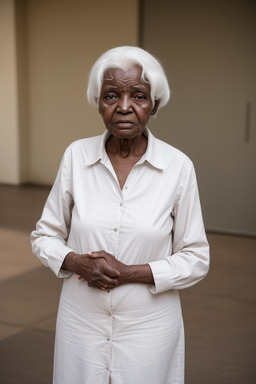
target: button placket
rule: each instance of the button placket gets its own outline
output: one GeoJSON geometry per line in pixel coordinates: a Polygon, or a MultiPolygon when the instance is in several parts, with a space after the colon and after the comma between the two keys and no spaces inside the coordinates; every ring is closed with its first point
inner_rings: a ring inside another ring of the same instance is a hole
{"type": "Polygon", "coordinates": [[[122,202],[122,196],[120,190],[120,188],[116,186],[115,191],[115,202],[112,202],[112,206],[113,210],[111,213],[112,221],[111,225],[109,229],[110,232],[108,238],[107,248],[107,252],[116,257],[116,252],[119,234],[120,220],[120,202],[122,202]]]}
{"type": "Polygon", "coordinates": [[[112,312],[110,311],[108,315],[109,315],[109,334],[106,335],[106,340],[108,348],[108,362],[106,365],[106,369],[110,371],[111,369],[112,351],[113,332],[113,328],[114,326],[113,321],[114,323],[114,318],[112,312]]]}
{"type": "Polygon", "coordinates": [[[120,226],[121,228],[123,213],[125,204],[124,203],[124,199],[122,193],[120,193],[117,199],[118,199],[115,206],[116,208],[116,213],[112,216],[115,218],[115,222],[112,223],[114,224],[112,228],[110,228],[111,234],[109,238],[108,247],[108,252],[114,256],[115,258],[117,254],[117,253],[119,238],[120,226]]]}
{"type": "Polygon", "coordinates": [[[110,323],[109,329],[109,333],[106,337],[107,341],[112,341],[113,331],[113,326],[114,318],[112,312],[110,312],[109,315],[109,325],[110,323]]]}

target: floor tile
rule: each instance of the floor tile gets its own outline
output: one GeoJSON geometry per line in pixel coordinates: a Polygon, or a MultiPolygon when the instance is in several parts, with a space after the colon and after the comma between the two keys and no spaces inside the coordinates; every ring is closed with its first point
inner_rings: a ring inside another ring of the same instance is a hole
{"type": "Polygon", "coordinates": [[[12,326],[12,325],[0,323],[0,341],[4,339],[14,335],[24,330],[24,328],[22,327],[12,326]]]}
{"type": "Polygon", "coordinates": [[[0,220],[0,227],[8,229],[19,230],[29,233],[35,228],[35,224],[39,219],[41,215],[43,207],[50,190],[49,187],[29,185],[22,186],[0,185],[0,213],[1,211],[0,220]]]}
{"type": "Polygon", "coordinates": [[[52,315],[54,316],[51,316],[47,319],[43,321],[41,321],[35,324],[33,328],[35,329],[47,331],[51,332],[55,332],[56,322],[56,314],[52,315]]]}
{"type": "Polygon", "coordinates": [[[43,321],[56,314],[62,282],[62,280],[57,278],[48,268],[42,266],[19,276],[0,282],[0,322],[7,323],[18,326],[23,326],[32,325],[40,321],[43,321]]]}
{"type": "Polygon", "coordinates": [[[186,335],[186,368],[188,379],[186,384],[190,383],[189,377],[201,377],[200,382],[210,384],[218,383],[225,384],[238,384],[242,383],[251,384],[255,384],[256,372],[254,361],[256,354],[256,334],[255,329],[256,307],[250,303],[223,297],[209,296],[204,294],[200,295],[194,295],[185,292],[181,295],[186,335]]]}
{"type": "Polygon", "coordinates": [[[0,364],[0,384],[50,384],[52,381],[52,367],[54,343],[54,333],[36,330],[27,330],[4,340],[0,342],[0,349],[1,353],[0,364]]]}
{"type": "Polygon", "coordinates": [[[25,272],[35,268],[41,266],[41,264],[37,257],[32,254],[29,236],[29,234],[25,232],[0,228],[0,266],[1,264],[0,273],[0,281],[19,275],[25,272]]]}

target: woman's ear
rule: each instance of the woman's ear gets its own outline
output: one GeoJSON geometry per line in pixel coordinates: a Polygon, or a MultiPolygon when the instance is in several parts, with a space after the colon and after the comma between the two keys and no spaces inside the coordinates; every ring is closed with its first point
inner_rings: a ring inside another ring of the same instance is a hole
{"type": "Polygon", "coordinates": [[[152,116],[156,114],[157,113],[160,102],[160,100],[155,100],[155,103],[151,113],[152,116]]]}

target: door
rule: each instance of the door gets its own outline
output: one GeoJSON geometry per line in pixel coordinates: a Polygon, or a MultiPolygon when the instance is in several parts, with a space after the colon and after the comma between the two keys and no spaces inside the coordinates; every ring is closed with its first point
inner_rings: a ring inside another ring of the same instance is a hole
{"type": "Polygon", "coordinates": [[[169,105],[159,112],[159,116],[150,123],[151,130],[159,138],[177,147],[188,155],[193,161],[196,168],[205,223],[207,230],[256,236],[256,87],[256,2],[247,0],[216,0],[202,1],[198,0],[164,1],[147,0],[143,2],[142,46],[158,57],[165,67],[172,91],[171,99],[169,105]]]}

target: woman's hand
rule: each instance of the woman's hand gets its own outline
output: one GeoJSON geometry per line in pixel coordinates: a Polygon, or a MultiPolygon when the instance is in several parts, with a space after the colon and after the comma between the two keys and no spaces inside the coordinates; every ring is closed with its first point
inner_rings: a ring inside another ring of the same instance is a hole
{"type": "Polygon", "coordinates": [[[117,279],[121,273],[111,265],[110,260],[114,257],[110,255],[103,251],[99,251],[101,252],[96,252],[84,254],[77,254],[74,252],[69,253],[65,258],[62,267],[64,269],[76,273],[78,276],[78,278],[82,278],[86,280],[89,286],[100,289],[107,290],[113,289],[118,283],[117,279]]]}
{"type": "MultiPolygon", "coordinates": [[[[130,283],[135,283],[154,284],[154,281],[151,269],[148,264],[138,265],[127,265],[123,263],[118,260],[113,256],[109,254],[104,251],[99,251],[97,252],[93,252],[89,253],[92,259],[96,260],[99,258],[103,258],[111,268],[112,267],[114,270],[119,272],[119,275],[115,277],[118,282],[118,286],[123,284],[130,283]]],[[[115,288],[107,285],[102,289],[109,290],[115,288]]],[[[90,286],[95,287],[91,283],[90,286]]]]}
{"type": "Polygon", "coordinates": [[[116,259],[114,256],[104,251],[100,251],[96,252],[91,252],[89,253],[91,257],[91,258],[96,260],[99,258],[103,258],[109,266],[113,268],[114,270],[119,272],[119,275],[115,277],[118,281],[118,285],[124,284],[130,282],[131,276],[131,266],[125,264],[116,259]]]}

